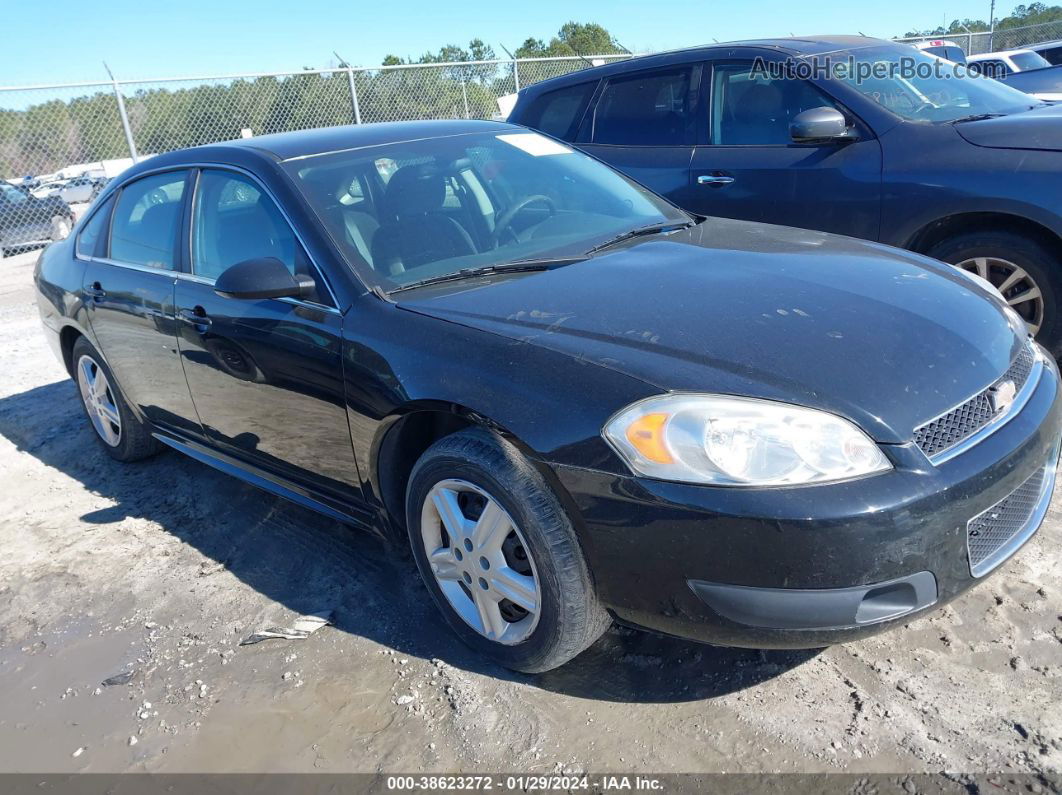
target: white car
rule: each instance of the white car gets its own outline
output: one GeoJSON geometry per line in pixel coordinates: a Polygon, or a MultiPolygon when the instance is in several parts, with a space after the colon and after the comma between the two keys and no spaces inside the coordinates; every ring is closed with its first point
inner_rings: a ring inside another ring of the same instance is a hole
{"type": "Polygon", "coordinates": [[[942,39],[931,39],[911,44],[916,48],[927,53],[946,60],[962,64],[967,63],[967,57],[963,49],[958,45],[950,40],[942,39]]]}
{"type": "Polygon", "coordinates": [[[1003,79],[1015,73],[1051,67],[1051,63],[1038,53],[1028,49],[1015,49],[1013,50],[967,56],[967,64],[972,65],[977,64],[976,68],[981,74],[998,79],[1003,79]]]}
{"type": "Polygon", "coordinates": [[[103,188],[105,181],[97,178],[83,176],[68,180],[60,180],[43,184],[32,191],[33,196],[43,199],[52,196],[58,196],[68,204],[84,203],[92,201],[103,188]]]}

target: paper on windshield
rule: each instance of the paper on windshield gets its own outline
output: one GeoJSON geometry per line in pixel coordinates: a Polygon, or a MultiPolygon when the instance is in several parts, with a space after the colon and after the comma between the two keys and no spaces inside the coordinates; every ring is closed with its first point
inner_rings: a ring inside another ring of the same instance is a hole
{"type": "Polygon", "coordinates": [[[536,133],[522,133],[498,134],[497,138],[534,156],[554,155],[572,153],[573,150],[557,142],[536,133]]]}

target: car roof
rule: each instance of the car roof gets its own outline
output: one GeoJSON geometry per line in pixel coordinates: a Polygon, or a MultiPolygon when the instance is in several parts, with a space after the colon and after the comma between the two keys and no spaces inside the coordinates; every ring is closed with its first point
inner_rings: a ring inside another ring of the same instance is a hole
{"type": "Polygon", "coordinates": [[[1062,46],[1062,38],[1057,40],[1054,40],[1028,45],[1028,49],[1036,51],[1062,46]]]}
{"type": "Polygon", "coordinates": [[[121,183],[148,171],[186,166],[200,161],[237,164],[263,159],[274,163],[297,158],[387,144],[481,132],[527,131],[522,127],[501,122],[472,120],[442,120],[377,123],[308,129],[215,143],[163,153],[143,159],[121,175],[121,183]]]}
{"type": "Polygon", "coordinates": [[[974,61],[979,60],[993,59],[997,58],[1013,56],[1013,55],[1034,52],[1027,48],[1018,48],[1009,50],[968,56],[968,60],[974,61]]]}
{"type": "Polygon", "coordinates": [[[716,52],[739,48],[758,48],[801,57],[825,54],[843,50],[885,45],[904,47],[909,45],[876,38],[851,35],[815,35],[800,37],[788,37],[742,40],[723,42],[678,49],[647,55],[637,56],[574,72],[527,86],[519,93],[528,95],[537,94],[542,90],[581,82],[644,68],[682,63],[710,57],[716,52]]]}
{"type": "Polygon", "coordinates": [[[279,160],[284,160],[312,155],[415,140],[480,132],[511,131],[520,128],[502,122],[471,120],[427,120],[423,121],[389,122],[310,129],[265,135],[226,142],[221,146],[251,148],[266,153],[279,160]]]}

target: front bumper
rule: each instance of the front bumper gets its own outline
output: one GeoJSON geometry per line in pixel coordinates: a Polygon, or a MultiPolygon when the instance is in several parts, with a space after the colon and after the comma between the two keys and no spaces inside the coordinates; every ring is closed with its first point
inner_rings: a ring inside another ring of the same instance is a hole
{"type": "Polygon", "coordinates": [[[988,573],[970,558],[967,523],[989,511],[1033,481],[1038,489],[1026,520],[988,567],[996,568],[1034,534],[1050,502],[1062,428],[1062,396],[1056,364],[1050,362],[1025,407],[990,436],[957,457],[933,467],[913,444],[885,447],[896,468],[891,472],[842,483],[794,488],[732,489],[677,484],[575,468],[553,467],[572,501],[578,530],[601,600],[620,621],[655,631],[717,644],[761,648],[816,647],[872,635],[956,598],[988,573]]]}

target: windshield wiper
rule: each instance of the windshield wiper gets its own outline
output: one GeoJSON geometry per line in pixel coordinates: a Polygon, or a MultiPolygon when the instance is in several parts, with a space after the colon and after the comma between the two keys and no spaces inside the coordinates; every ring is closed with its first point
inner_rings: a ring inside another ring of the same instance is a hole
{"type": "Polygon", "coordinates": [[[671,230],[685,229],[695,225],[695,221],[658,223],[635,228],[622,233],[604,241],[588,250],[586,254],[591,255],[629,239],[661,233],[671,230]]]}
{"type": "Polygon", "coordinates": [[[985,113],[973,114],[953,120],[953,124],[976,121],[1000,117],[1007,115],[1006,113],[993,112],[991,113],[985,113]]]}
{"type": "Polygon", "coordinates": [[[427,278],[399,286],[388,291],[389,294],[434,284],[461,280],[502,273],[542,271],[586,260],[585,256],[580,255],[571,257],[531,258],[478,267],[466,268],[456,271],[427,278]]]}

